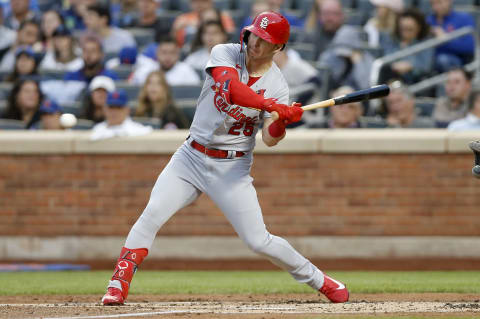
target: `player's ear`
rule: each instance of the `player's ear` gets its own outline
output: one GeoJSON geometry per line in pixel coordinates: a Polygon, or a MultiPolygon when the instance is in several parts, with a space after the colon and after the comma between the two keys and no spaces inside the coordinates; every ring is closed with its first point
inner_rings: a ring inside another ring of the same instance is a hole
{"type": "Polygon", "coordinates": [[[275,44],[274,48],[274,52],[275,54],[283,50],[285,46],[285,44],[275,44]]]}

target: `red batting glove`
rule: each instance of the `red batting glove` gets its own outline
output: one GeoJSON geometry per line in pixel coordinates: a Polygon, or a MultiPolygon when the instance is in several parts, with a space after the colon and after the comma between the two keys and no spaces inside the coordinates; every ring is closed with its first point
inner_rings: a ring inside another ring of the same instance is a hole
{"type": "Polygon", "coordinates": [[[287,124],[294,123],[300,121],[304,111],[301,107],[301,103],[293,103],[292,106],[288,107],[287,114],[288,112],[287,116],[286,121],[287,119],[287,124]]]}
{"type": "Polygon", "coordinates": [[[288,110],[289,108],[290,107],[284,104],[278,104],[274,102],[271,104],[266,106],[265,109],[267,111],[270,113],[275,112],[277,112],[278,115],[280,120],[287,120],[289,116],[289,112],[288,110]]]}

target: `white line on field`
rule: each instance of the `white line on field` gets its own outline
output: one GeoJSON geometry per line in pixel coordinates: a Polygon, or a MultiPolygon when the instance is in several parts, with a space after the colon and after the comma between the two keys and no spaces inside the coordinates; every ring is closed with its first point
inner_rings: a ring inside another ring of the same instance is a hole
{"type": "MultiPolygon", "coordinates": [[[[141,303],[129,303],[118,310],[127,312],[131,309],[132,313],[112,315],[99,315],[76,317],[50,318],[51,319],[82,319],[113,318],[164,315],[179,313],[199,314],[204,313],[227,314],[258,314],[263,313],[292,314],[303,313],[301,314],[327,313],[336,314],[359,313],[392,313],[405,312],[409,313],[428,312],[464,312],[468,311],[480,313],[480,302],[399,302],[383,301],[385,302],[353,302],[342,304],[318,303],[299,303],[295,305],[282,303],[240,302],[163,302],[141,303]],[[155,310],[151,312],[136,313],[133,311],[139,311],[142,307],[144,311],[155,310]]],[[[15,308],[29,307],[58,309],[77,308],[81,312],[81,307],[101,308],[105,307],[99,303],[50,303],[48,304],[0,304],[0,307],[5,306],[15,308]]]]}
{"type": "Polygon", "coordinates": [[[42,318],[45,319],[92,319],[111,318],[130,317],[149,316],[156,315],[169,314],[184,313],[188,313],[188,311],[161,311],[159,312],[135,313],[118,314],[112,315],[100,315],[88,316],[62,317],[58,317],[42,318]]]}

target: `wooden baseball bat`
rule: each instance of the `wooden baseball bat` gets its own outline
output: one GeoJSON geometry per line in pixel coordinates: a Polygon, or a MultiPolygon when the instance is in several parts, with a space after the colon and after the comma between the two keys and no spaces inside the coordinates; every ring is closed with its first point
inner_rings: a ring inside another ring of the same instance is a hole
{"type": "Polygon", "coordinates": [[[388,95],[390,91],[388,85],[382,84],[366,89],[357,91],[320,102],[302,106],[302,109],[305,111],[320,108],[328,107],[341,104],[346,104],[356,102],[384,97],[388,95]]]}
{"type": "MultiPolygon", "coordinates": [[[[366,89],[357,91],[315,103],[303,106],[301,108],[305,111],[321,108],[328,107],[336,105],[345,104],[384,97],[388,95],[390,91],[389,85],[383,84],[366,89]]],[[[272,118],[274,121],[278,119],[278,115],[276,111],[272,113],[272,118]]]]}

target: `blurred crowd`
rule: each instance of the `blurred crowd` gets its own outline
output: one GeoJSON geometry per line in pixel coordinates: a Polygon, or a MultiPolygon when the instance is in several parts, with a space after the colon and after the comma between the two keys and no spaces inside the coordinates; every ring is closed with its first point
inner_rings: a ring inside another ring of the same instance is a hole
{"type": "MultiPolygon", "coordinates": [[[[219,43],[238,42],[242,28],[250,23],[255,15],[264,11],[278,11],[290,21],[291,33],[287,49],[277,54],[274,60],[289,83],[291,99],[306,104],[370,87],[376,59],[407,51],[466,27],[476,30],[480,13],[480,0],[64,0],[0,0],[0,129],[61,129],[60,114],[73,112],[79,119],[74,129],[92,129],[92,139],[144,134],[154,129],[183,129],[189,127],[195,110],[195,100],[201,90],[211,49],[219,43]]],[[[479,46],[476,31],[435,46],[427,46],[413,54],[403,56],[381,66],[378,72],[378,83],[388,83],[392,94],[377,103],[353,103],[305,113],[297,128],[447,128],[451,130],[480,129],[480,88],[475,74],[479,67],[475,58],[479,46]],[[415,92],[412,87],[435,77],[442,80],[415,92]]]]}

